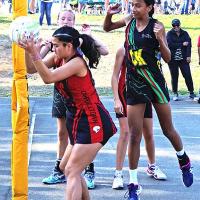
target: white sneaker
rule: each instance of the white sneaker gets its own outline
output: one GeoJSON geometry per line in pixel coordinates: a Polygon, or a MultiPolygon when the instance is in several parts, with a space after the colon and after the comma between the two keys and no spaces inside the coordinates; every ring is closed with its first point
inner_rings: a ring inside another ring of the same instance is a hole
{"type": "Polygon", "coordinates": [[[194,97],[194,101],[198,101],[200,99],[200,95],[196,97],[194,97]]]}
{"type": "Polygon", "coordinates": [[[123,176],[121,175],[115,175],[114,178],[112,188],[118,190],[120,190],[124,188],[123,180],[123,176]]]}
{"type": "Polygon", "coordinates": [[[179,94],[174,94],[173,99],[173,101],[178,101],[179,100],[178,95],[179,94]]]}
{"type": "Polygon", "coordinates": [[[167,177],[158,166],[154,166],[152,167],[148,165],[147,171],[147,175],[152,177],[156,179],[157,180],[166,180],[167,178],[167,177]]]}

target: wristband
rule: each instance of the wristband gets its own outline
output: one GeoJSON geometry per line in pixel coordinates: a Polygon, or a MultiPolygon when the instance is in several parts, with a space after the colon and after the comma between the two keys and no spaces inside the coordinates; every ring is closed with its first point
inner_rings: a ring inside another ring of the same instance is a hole
{"type": "Polygon", "coordinates": [[[34,62],[42,59],[40,54],[38,53],[34,55],[31,55],[32,61],[34,62]]]}

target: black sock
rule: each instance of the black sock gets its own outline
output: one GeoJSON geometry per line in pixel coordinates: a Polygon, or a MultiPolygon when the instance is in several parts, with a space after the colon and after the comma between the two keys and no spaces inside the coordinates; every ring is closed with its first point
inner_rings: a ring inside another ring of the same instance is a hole
{"type": "Polygon", "coordinates": [[[85,171],[89,172],[87,171],[91,172],[94,172],[94,163],[90,163],[85,169],[85,171]]]}
{"type": "Polygon", "coordinates": [[[177,155],[180,167],[187,165],[190,161],[190,160],[186,153],[184,152],[185,153],[181,156],[179,156],[177,155]]]}
{"type": "Polygon", "coordinates": [[[61,159],[57,159],[55,164],[54,171],[60,171],[58,172],[63,173],[60,169],[59,164],[60,166],[61,159]]]}

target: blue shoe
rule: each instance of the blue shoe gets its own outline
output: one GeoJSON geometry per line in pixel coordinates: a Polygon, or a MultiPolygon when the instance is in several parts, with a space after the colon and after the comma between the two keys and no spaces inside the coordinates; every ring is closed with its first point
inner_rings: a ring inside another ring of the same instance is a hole
{"type": "Polygon", "coordinates": [[[95,180],[95,172],[89,171],[85,171],[84,176],[84,178],[86,182],[88,189],[94,189],[95,187],[94,178],[95,180]]]}
{"type": "Polygon", "coordinates": [[[65,183],[66,181],[65,175],[63,173],[56,171],[55,171],[48,177],[43,179],[42,182],[45,184],[52,184],[65,183]]]}
{"type": "MultiPolygon", "coordinates": [[[[135,185],[132,183],[128,185],[128,198],[127,199],[130,200],[139,200],[140,199],[139,196],[142,190],[142,187],[139,185],[135,185]]],[[[125,198],[126,198],[126,194],[125,193],[125,198]]]]}
{"type": "Polygon", "coordinates": [[[190,187],[193,183],[193,176],[191,164],[189,161],[188,164],[181,167],[182,172],[182,176],[183,182],[186,187],[190,187]]]}

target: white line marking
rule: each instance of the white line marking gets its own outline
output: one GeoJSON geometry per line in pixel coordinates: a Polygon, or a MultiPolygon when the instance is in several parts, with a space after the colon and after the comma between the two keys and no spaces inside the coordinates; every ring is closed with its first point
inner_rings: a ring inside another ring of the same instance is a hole
{"type": "Polygon", "coordinates": [[[34,133],[34,136],[55,136],[53,135],[57,136],[57,134],[55,133],[51,133],[47,134],[37,133],[38,134],[34,133]]]}
{"type": "Polygon", "coordinates": [[[29,167],[29,163],[31,154],[32,141],[33,139],[34,125],[35,127],[36,114],[33,114],[32,117],[31,124],[29,132],[29,136],[28,147],[28,165],[29,167]]]}

